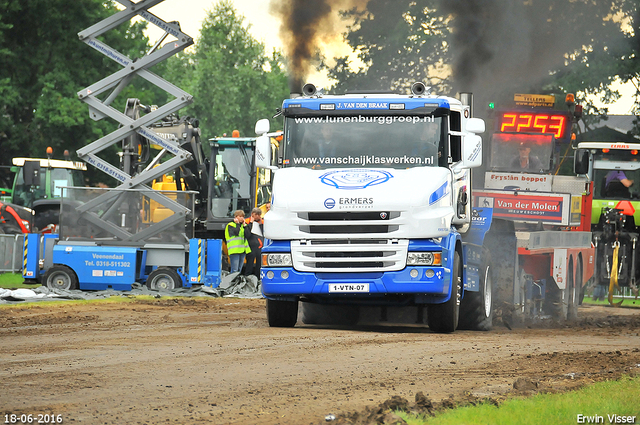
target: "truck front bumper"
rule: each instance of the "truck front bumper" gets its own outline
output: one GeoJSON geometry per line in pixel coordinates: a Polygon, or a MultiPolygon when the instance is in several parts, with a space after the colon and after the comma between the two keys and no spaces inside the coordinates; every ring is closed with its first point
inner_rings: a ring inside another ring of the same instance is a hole
{"type": "Polygon", "coordinates": [[[266,298],[290,295],[297,296],[326,294],[339,295],[356,295],[360,297],[395,294],[420,294],[440,296],[448,294],[450,285],[447,278],[451,271],[444,267],[407,266],[404,270],[391,272],[353,273],[319,273],[299,272],[289,267],[261,268],[262,290],[266,298]],[[362,292],[363,285],[368,285],[368,292],[362,292]],[[329,291],[331,286],[333,292],[329,291]],[[336,288],[340,292],[335,292],[336,288]]]}

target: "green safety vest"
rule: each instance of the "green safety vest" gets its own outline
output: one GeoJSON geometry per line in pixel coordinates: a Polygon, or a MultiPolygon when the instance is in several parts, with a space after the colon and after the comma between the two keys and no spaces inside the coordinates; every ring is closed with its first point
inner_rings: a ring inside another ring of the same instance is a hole
{"type": "Polygon", "coordinates": [[[225,227],[225,238],[227,246],[227,250],[228,254],[235,254],[250,253],[251,250],[246,239],[244,235],[244,226],[240,226],[239,235],[237,236],[231,236],[229,232],[229,227],[237,227],[237,223],[231,222],[225,227]]]}

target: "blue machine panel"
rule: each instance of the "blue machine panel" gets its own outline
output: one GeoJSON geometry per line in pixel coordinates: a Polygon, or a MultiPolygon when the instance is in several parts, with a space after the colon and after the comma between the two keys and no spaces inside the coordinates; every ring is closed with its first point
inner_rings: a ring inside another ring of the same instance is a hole
{"type": "Polygon", "coordinates": [[[190,239],[189,264],[189,270],[185,286],[189,287],[193,284],[202,284],[206,286],[215,288],[218,287],[221,281],[222,259],[222,240],[218,239],[190,239]]]}
{"type": "Polygon", "coordinates": [[[23,269],[22,274],[24,279],[35,279],[38,277],[39,269],[40,235],[35,233],[25,234],[23,249],[23,269]]]}
{"type": "Polygon", "coordinates": [[[80,289],[87,290],[102,290],[106,289],[125,290],[130,290],[132,285],[136,280],[138,266],[137,262],[138,248],[128,247],[91,246],[56,245],[53,250],[53,263],[65,265],[73,269],[78,277],[80,289]]]}
{"type": "Polygon", "coordinates": [[[214,288],[218,287],[221,282],[222,262],[222,240],[218,239],[207,240],[207,271],[205,275],[204,285],[213,287],[214,288]]]}

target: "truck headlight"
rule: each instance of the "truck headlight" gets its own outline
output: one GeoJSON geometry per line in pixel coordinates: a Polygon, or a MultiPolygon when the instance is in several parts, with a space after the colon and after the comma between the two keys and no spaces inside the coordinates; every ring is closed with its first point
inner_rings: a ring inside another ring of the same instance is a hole
{"type": "Polygon", "coordinates": [[[437,266],[441,266],[441,253],[437,252],[409,252],[407,258],[407,265],[437,266]]]}
{"type": "Polygon", "coordinates": [[[270,253],[266,254],[262,254],[262,266],[267,267],[288,267],[292,266],[292,258],[290,253],[270,253]]]}

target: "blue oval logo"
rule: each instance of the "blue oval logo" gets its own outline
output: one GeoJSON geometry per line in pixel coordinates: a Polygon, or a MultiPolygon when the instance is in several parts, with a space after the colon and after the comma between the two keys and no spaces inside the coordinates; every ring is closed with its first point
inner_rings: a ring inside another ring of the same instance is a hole
{"type": "Polygon", "coordinates": [[[388,171],[367,169],[355,169],[353,170],[344,170],[328,172],[319,177],[322,183],[340,189],[362,189],[367,187],[381,184],[386,182],[394,176],[388,171]]]}
{"type": "Polygon", "coordinates": [[[334,199],[330,198],[328,198],[324,201],[324,205],[327,209],[331,209],[334,208],[336,203],[334,199]]]}

